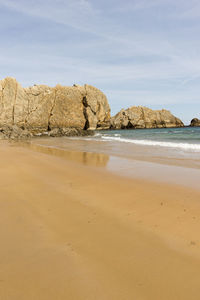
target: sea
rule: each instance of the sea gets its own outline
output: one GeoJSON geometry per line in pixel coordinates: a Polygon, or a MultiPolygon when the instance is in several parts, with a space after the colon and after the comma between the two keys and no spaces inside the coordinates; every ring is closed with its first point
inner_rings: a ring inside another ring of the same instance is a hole
{"type": "Polygon", "coordinates": [[[137,145],[142,145],[146,146],[159,147],[179,149],[183,150],[188,151],[200,152],[200,127],[185,127],[181,128],[167,128],[153,129],[121,130],[115,130],[101,131],[100,133],[96,133],[95,138],[99,140],[114,141],[122,143],[131,143],[137,145]]]}

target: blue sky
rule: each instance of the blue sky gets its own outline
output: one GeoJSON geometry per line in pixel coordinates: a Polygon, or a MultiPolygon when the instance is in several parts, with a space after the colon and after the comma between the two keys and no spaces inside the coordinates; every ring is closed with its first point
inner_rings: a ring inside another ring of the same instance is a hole
{"type": "Polygon", "coordinates": [[[165,108],[170,110],[187,124],[194,117],[200,117],[200,0],[194,0],[106,0],[44,0],[0,0],[0,78],[11,76],[16,78],[24,87],[36,84],[47,84],[53,86],[59,83],[65,85],[82,84],[86,83],[96,86],[107,95],[113,114],[124,108],[134,105],[143,105],[155,109],[165,108]]]}

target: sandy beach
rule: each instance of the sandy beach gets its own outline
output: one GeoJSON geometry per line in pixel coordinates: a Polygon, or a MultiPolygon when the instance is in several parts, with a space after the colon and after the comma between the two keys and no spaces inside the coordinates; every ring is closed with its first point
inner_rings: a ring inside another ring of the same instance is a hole
{"type": "Polygon", "coordinates": [[[0,300],[67,300],[133,300],[171,300],[198,299],[200,294],[200,190],[184,186],[137,178],[121,177],[108,171],[105,167],[109,159],[108,155],[78,151],[46,151],[36,146],[12,144],[3,142],[0,146],[0,249],[0,300]]]}

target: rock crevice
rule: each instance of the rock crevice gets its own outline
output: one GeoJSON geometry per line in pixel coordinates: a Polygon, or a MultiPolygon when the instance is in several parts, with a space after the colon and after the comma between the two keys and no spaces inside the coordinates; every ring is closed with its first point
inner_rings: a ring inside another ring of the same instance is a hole
{"type": "Polygon", "coordinates": [[[56,91],[55,89],[55,93],[52,106],[50,110],[50,112],[48,118],[48,123],[47,130],[50,131],[51,129],[51,118],[53,115],[53,111],[55,107],[56,103],[56,91]]]}

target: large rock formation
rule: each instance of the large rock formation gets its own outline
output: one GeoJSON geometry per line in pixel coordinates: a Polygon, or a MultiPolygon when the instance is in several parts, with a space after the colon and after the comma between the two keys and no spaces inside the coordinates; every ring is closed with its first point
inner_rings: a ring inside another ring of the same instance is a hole
{"type": "Polygon", "coordinates": [[[199,127],[200,125],[200,119],[196,118],[195,118],[191,120],[190,126],[195,127],[199,127]]]}
{"type": "Polygon", "coordinates": [[[29,88],[24,88],[13,78],[6,78],[0,82],[0,127],[5,126],[17,126],[35,133],[40,132],[49,131],[56,128],[66,128],[89,129],[93,130],[97,128],[102,129],[107,129],[110,125],[110,108],[105,95],[98,89],[89,85],[80,86],[76,85],[69,87],[58,85],[56,87],[52,88],[45,85],[35,85],[29,88]]]}
{"type": "Polygon", "coordinates": [[[113,117],[111,119],[111,128],[116,129],[140,128],[160,128],[179,127],[183,127],[184,125],[182,121],[171,114],[170,111],[166,110],[153,110],[145,107],[139,106],[138,107],[134,106],[125,110],[123,109],[113,117]]]}

